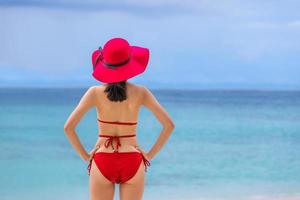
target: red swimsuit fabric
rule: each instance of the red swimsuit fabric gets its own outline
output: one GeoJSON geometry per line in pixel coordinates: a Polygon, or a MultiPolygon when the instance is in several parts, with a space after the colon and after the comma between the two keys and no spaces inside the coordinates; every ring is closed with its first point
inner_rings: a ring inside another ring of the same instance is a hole
{"type": "MultiPolygon", "coordinates": [[[[90,175],[90,171],[93,160],[99,170],[107,179],[113,183],[123,183],[131,179],[137,172],[140,167],[142,160],[145,166],[145,170],[147,173],[147,166],[150,166],[150,162],[146,159],[142,152],[119,152],[117,147],[121,146],[120,137],[133,137],[137,136],[133,134],[131,135],[115,136],[107,135],[103,135],[103,134],[98,137],[108,137],[104,144],[105,147],[112,146],[115,152],[100,152],[94,153],[93,158],[89,161],[88,170],[88,175],[90,175]],[[116,147],[115,149],[113,143],[114,139],[116,142],[116,147]]],[[[98,118],[98,121],[107,123],[111,123],[129,125],[133,125],[137,122],[132,123],[126,122],[112,122],[100,120],[98,118]]]]}
{"type": "Polygon", "coordinates": [[[103,175],[105,177],[110,181],[113,183],[123,183],[127,181],[133,177],[137,172],[143,159],[141,153],[137,152],[116,152],[112,153],[106,152],[99,152],[95,154],[94,159],[96,165],[103,175]]]}

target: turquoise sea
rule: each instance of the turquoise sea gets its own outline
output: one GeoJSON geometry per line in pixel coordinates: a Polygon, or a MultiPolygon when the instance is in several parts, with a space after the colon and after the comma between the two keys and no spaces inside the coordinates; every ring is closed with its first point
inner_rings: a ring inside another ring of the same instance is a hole
{"type": "MultiPolygon", "coordinates": [[[[240,91],[204,90],[200,91],[170,90],[152,90],[155,95],[174,120],[176,127],[169,140],[163,148],[152,161],[147,173],[144,200],[151,200],[222,199],[300,199],[300,91],[240,91]]],[[[7,200],[72,200],[78,200],[89,199],[87,164],[77,154],[68,141],[63,130],[64,123],[77,104],[87,88],[71,89],[33,89],[19,88],[9,89],[1,88],[0,96],[0,200],[7,200]]],[[[138,140],[143,149],[148,150],[159,135],[161,126],[149,110],[142,108],[138,124],[138,140]]],[[[90,151],[97,139],[97,129],[96,110],[93,108],[84,116],[76,130],[83,144],[90,151]]],[[[118,199],[118,186],[115,199],[118,199]]]]}

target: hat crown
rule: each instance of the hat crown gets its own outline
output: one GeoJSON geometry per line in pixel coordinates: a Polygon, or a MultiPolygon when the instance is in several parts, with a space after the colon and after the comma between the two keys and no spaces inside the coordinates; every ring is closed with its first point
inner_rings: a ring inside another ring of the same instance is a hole
{"type": "Polygon", "coordinates": [[[130,55],[130,46],[126,39],[120,38],[114,38],[106,42],[106,43],[103,48],[103,58],[105,61],[106,62],[110,64],[117,64],[126,60],[129,59],[130,55]]]}

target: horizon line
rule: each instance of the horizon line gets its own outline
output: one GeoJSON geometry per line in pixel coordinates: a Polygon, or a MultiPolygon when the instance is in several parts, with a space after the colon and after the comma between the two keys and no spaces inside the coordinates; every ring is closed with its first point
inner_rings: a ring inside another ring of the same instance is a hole
{"type": "MultiPolygon", "coordinates": [[[[171,91],[234,91],[232,92],[239,91],[244,91],[269,92],[276,91],[280,92],[281,91],[300,92],[300,88],[221,88],[223,87],[217,88],[162,88],[155,88],[147,87],[152,90],[171,91]]],[[[8,87],[6,86],[0,86],[0,90],[5,89],[86,89],[92,86],[68,86],[64,87],[46,86],[19,86],[21,87],[15,86],[8,87]]]]}

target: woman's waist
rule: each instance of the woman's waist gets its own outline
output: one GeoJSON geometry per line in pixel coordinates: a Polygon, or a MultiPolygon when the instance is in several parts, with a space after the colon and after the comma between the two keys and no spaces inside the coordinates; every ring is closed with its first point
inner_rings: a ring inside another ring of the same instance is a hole
{"type": "Polygon", "coordinates": [[[131,145],[132,146],[137,145],[137,139],[135,138],[129,138],[123,139],[125,138],[119,138],[118,140],[110,138],[103,138],[105,137],[101,138],[103,137],[99,138],[97,143],[98,145],[102,145],[111,146],[110,144],[116,145],[119,144],[119,146],[127,145],[131,145]]]}
{"type": "Polygon", "coordinates": [[[109,151],[126,151],[129,149],[135,148],[138,147],[137,140],[135,136],[136,135],[133,135],[129,137],[124,137],[124,135],[120,136],[121,137],[113,135],[101,134],[101,138],[100,136],[97,142],[98,149],[99,148],[103,149],[102,150],[106,149],[109,151]]]}
{"type": "Polygon", "coordinates": [[[111,146],[109,146],[107,147],[102,144],[100,144],[97,149],[96,153],[99,152],[112,152],[110,153],[115,152],[139,152],[138,147],[137,149],[138,145],[134,144],[122,144],[122,146],[119,146],[118,149],[114,148],[111,146]]]}

